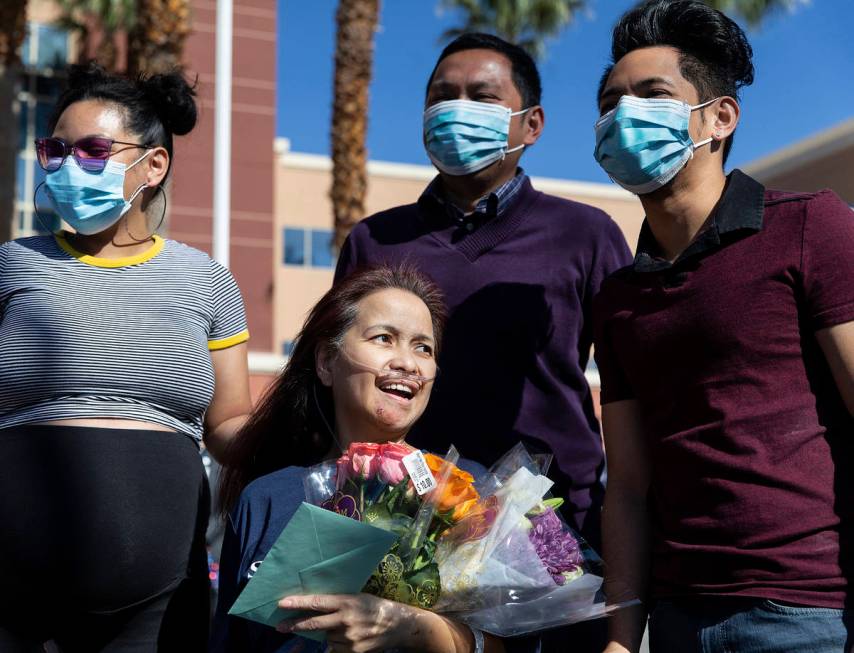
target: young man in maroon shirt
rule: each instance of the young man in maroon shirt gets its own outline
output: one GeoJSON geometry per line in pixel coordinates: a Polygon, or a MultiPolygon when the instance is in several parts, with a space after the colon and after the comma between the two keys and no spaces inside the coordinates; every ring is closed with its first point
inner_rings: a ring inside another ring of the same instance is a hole
{"type": "Polygon", "coordinates": [[[697,0],[651,0],[625,14],[614,30],[613,61],[599,88],[600,119],[596,125],[596,159],[617,183],[638,194],[647,214],[634,262],[605,281],[595,303],[596,354],[602,381],[603,420],[609,473],[603,520],[604,551],[612,594],[639,596],[644,605],[617,613],[611,620],[609,652],[637,651],[648,613],[652,653],[846,651],[854,635],[851,584],[854,562],[854,214],[833,192],[791,193],[769,190],[736,169],[727,176],[722,169],[739,119],[738,89],[753,82],[752,52],[739,26],[697,0]]]}

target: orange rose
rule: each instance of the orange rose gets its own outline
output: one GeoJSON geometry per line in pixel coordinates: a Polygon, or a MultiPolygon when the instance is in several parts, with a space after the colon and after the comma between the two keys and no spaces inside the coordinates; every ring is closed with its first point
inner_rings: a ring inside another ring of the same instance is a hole
{"type": "Polygon", "coordinates": [[[444,535],[448,537],[458,545],[467,542],[479,540],[488,534],[494,523],[500,507],[497,497],[493,495],[482,501],[479,501],[462,522],[444,535]]]}
{"type": "Polygon", "coordinates": [[[473,496],[469,499],[457,504],[454,510],[452,517],[452,521],[459,521],[468,514],[470,510],[476,506],[479,500],[479,496],[475,489],[470,485],[468,488],[468,493],[473,496]]]}
{"type": "Polygon", "coordinates": [[[440,483],[445,470],[445,466],[449,466],[450,470],[446,484],[438,489],[441,493],[438,499],[438,510],[442,512],[453,511],[451,519],[458,521],[474,508],[479,500],[479,496],[473,485],[474,479],[472,475],[430,453],[425,454],[425,459],[431,471],[440,483]]]}

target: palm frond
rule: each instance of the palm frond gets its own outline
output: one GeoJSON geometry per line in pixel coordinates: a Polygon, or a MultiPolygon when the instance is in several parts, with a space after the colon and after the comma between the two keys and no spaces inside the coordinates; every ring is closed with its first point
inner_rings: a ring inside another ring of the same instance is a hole
{"type": "Polygon", "coordinates": [[[708,5],[731,16],[743,18],[750,28],[757,28],[768,16],[781,11],[793,11],[800,5],[808,4],[809,0],[702,0],[708,5]]]}
{"type": "Polygon", "coordinates": [[[464,33],[474,31],[483,31],[493,33],[524,48],[537,58],[545,57],[547,39],[557,36],[586,5],[586,0],[441,0],[440,7],[460,13],[462,19],[460,24],[445,31],[442,36],[442,40],[449,40],[464,33]]]}

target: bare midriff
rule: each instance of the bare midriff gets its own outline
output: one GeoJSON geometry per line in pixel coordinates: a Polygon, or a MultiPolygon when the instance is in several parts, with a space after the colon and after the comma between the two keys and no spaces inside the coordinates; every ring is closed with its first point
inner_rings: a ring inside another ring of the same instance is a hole
{"type": "Polygon", "coordinates": [[[74,418],[72,419],[51,420],[35,423],[40,425],[61,426],[72,426],[98,428],[132,429],[162,431],[167,432],[174,432],[174,429],[161,424],[150,422],[119,418],[74,418]]]}

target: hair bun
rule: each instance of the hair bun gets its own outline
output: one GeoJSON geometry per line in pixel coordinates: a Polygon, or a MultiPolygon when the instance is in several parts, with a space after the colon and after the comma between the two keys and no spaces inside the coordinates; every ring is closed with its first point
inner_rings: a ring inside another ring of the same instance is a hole
{"type": "Polygon", "coordinates": [[[150,98],[165,128],[175,135],[184,135],[191,131],[197,122],[197,108],[195,98],[195,85],[191,86],[180,70],[177,69],[169,73],[153,75],[149,77],[140,79],[139,83],[146,96],[150,98]]]}

